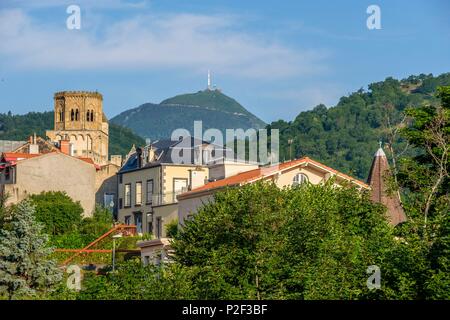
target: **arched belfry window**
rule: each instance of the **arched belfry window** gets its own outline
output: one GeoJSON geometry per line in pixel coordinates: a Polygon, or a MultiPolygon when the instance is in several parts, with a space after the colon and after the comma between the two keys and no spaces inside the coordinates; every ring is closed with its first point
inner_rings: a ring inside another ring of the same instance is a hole
{"type": "Polygon", "coordinates": [[[76,109],[75,116],[75,121],[78,121],[79,119],[79,111],[80,110],[76,109]]]}
{"type": "Polygon", "coordinates": [[[74,121],[75,119],[75,113],[73,109],[71,109],[71,121],[74,121]]]}
{"type": "Polygon", "coordinates": [[[305,183],[309,181],[308,177],[304,174],[302,173],[298,173],[300,174],[296,174],[293,179],[293,186],[299,185],[305,183]]]}
{"type": "Polygon", "coordinates": [[[91,110],[91,120],[93,123],[94,119],[94,112],[95,111],[91,110]]]}
{"type": "Polygon", "coordinates": [[[90,114],[89,109],[86,113],[86,121],[89,122],[90,120],[90,114]]]}

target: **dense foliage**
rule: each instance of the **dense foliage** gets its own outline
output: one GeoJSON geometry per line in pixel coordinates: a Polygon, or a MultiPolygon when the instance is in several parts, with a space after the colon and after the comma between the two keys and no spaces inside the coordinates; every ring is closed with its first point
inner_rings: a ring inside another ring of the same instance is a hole
{"type": "Polygon", "coordinates": [[[97,206],[91,217],[86,217],[77,221],[70,229],[65,230],[65,232],[51,236],[51,241],[54,246],[58,248],[74,249],[78,248],[82,248],[90,243],[111,229],[113,225],[113,220],[112,213],[108,210],[97,206]]]}
{"type": "MultiPolygon", "coordinates": [[[[288,140],[293,139],[291,147],[292,158],[306,155],[322,162],[336,169],[366,180],[370,167],[372,157],[377,148],[379,140],[389,142],[391,129],[400,124],[404,117],[403,112],[407,107],[419,107],[423,105],[436,105],[438,101],[434,94],[438,85],[450,85],[450,72],[436,77],[429,75],[412,76],[400,81],[389,77],[384,81],[370,84],[367,91],[362,89],[341,98],[338,104],[334,107],[328,108],[323,105],[316,106],[313,110],[301,112],[294,121],[288,122],[281,120],[271,123],[268,128],[278,128],[280,132],[280,160],[289,159],[290,155],[288,140]]],[[[401,137],[397,137],[392,145],[396,149],[403,149],[405,142],[401,137]]]]}
{"type": "Polygon", "coordinates": [[[50,191],[35,195],[31,195],[30,197],[35,207],[35,212],[36,220],[44,225],[44,231],[50,235],[59,235],[78,228],[82,220],[83,209],[79,202],[75,202],[66,194],[62,192],[56,192],[50,191]]]}
{"type": "Polygon", "coordinates": [[[371,202],[367,195],[351,188],[334,188],[331,182],[324,186],[304,185],[290,189],[280,190],[271,184],[259,183],[229,190],[216,194],[215,201],[202,208],[180,232],[173,244],[176,253],[174,262],[159,267],[151,266],[140,266],[140,261],[130,261],[120,265],[117,272],[102,276],[88,275],[83,283],[83,289],[75,298],[82,299],[374,299],[406,299],[423,298],[417,278],[427,267],[419,247],[394,238],[393,229],[383,217],[384,208],[371,202]],[[381,270],[381,290],[370,290],[367,286],[367,267],[377,265],[381,270]]]}
{"type": "MultiPolygon", "coordinates": [[[[50,291],[51,288],[61,280],[61,272],[56,266],[55,262],[49,259],[52,249],[48,247],[48,237],[43,231],[43,226],[35,220],[34,207],[31,202],[27,200],[20,203],[16,206],[9,210],[7,219],[1,224],[0,235],[0,299],[2,296],[10,299],[32,297],[38,297],[37,295],[50,291]]],[[[1,209],[5,212],[5,208],[1,209]]]]}
{"type": "MultiPolygon", "coordinates": [[[[14,115],[10,112],[6,113],[7,114],[0,113],[0,140],[10,140],[25,141],[27,138],[35,133],[39,136],[46,138],[45,131],[53,128],[54,116],[54,112],[31,112],[24,115],[14,115]]],[[[110,129],[109,154],[115,154],[126,155],[129,151],[132,144],[141,145],[145,143],[144,139],[136,135],[130,129],[122,127],[116,124],[110,124],[110,129]]]]}
{"type": "Polygon", "coordinates": [[[407,211],[409,221],[398,230],[400,235],[404,235],[408,241],[420,243],[428,264],[418,279],[422,279],[424,286],[423,291],[427,297],[439,299],[450,299],[450,150],[450,86],[438,88],[437,97],[441,100],[439,105],[427,105],[417,108],[410,108],[406,110],[409,123],[401,132],[406,141],[416,150],[416,156],[409,158],[400,158],[398,180],[404,206],[407,211]]]}

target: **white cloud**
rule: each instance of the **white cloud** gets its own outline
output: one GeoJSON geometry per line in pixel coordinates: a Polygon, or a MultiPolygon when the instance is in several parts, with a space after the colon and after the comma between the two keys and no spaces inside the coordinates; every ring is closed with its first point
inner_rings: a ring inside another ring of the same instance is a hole
{"type": "Polygon", "coordinates": [[[192,72],[202,72],[209,68],[221,73],[258,78],[275,78],[295,76],[305,76],[322,72],[326,69],[324,62],[326,55],[324,51],[310,49],[304,50],[289,48],[278,42],[243,32],[237,26],[240,22],[239,17],[220,15],[211,16],[191,14],[157,15],[138,15],[131,19],[114,22],[103,26],[101,36],[84,26],[89,24],[82,21],[82,30],[67,30],[64,23],[59,28],[36,22],[31,16],[20,9],[0,10],[0,55],[9,66],[30,69],[82,70],[87,69],[101,70],[110,69],[126,69],[149,70],[160,68],[185,68],[192,72]]]}

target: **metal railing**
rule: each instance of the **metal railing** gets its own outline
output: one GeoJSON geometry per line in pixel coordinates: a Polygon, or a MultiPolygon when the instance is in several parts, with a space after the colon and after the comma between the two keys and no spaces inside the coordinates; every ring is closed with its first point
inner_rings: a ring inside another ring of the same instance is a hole
{"type": "Polygon", "coordinates": [[[170,204],[177,203],[177,196],[187,191],[188,190],[181,190],[179,191],[162,194],[152,195],[152,206],[157,206],[170,204]]]}

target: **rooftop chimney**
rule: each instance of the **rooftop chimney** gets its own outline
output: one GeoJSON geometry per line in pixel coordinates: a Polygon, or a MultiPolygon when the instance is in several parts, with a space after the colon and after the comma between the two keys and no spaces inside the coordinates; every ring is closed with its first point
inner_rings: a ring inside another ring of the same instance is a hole
{"type": "Polygon", "coordinates": [[[66,137],[60,140],[60,151],[65,154],[70,155],[71,155],[71,153],[70,140],[66,137]]]}
{"type": "Polygon", "coordinates": [[[36,133],[34,133],[34,135],[29,137],[29,154],[39,154],[39,145],[37,144],[37,140],[36,133]]]}
{"type": "Polygon", "coordinates": [[[138,168],[141,168],[143,164],[142,153],[142,148],[138,147],[136,150],[138,165],[138,168]]]}

